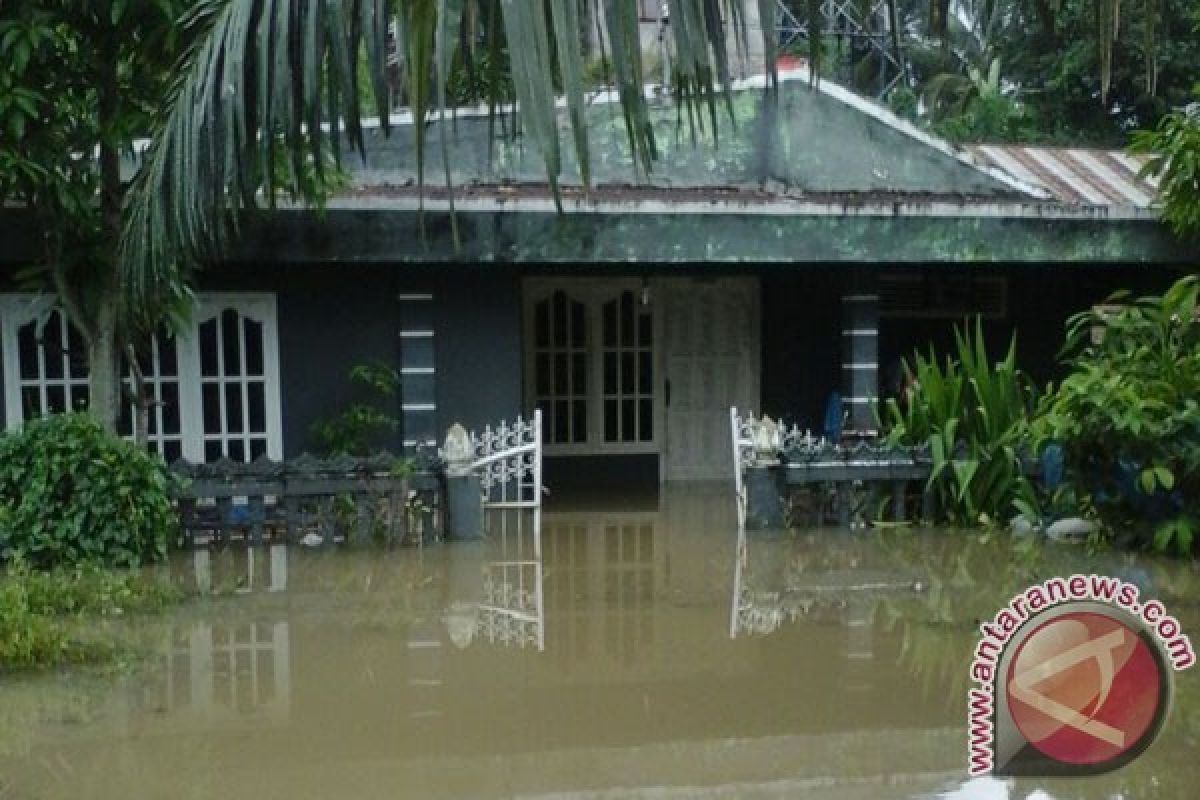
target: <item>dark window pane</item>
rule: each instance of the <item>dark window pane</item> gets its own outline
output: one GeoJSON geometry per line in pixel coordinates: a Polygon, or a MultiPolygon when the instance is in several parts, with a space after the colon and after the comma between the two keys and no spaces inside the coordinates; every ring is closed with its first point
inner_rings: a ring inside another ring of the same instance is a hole
{"type": "Polygon", "coordinates": [[[163,443],[162,454],[166,462],[171,463],[182,457],[182,451],[180,442],[176,441],[168,441],[163,443]]]}
{"type": "Polygon", "coordinates": [[[579,353],[572,356],[572,390],[573,394],[580,395],[586,394],[587,388],[587,360],[585,354],[579,353]]]}
{"type": "Polygon", "coordinates": [[[246,461],[246,457],[245,442],[241,439],[233,439],[228,442],[228,454],[230,459],[234,461],[241,462],[246,461]]]}
{"type": "Polygon", "coordinates": [[[240,384],[229,383],[224,386],[226,409],[226,419],[227,431],[233,433],[243,433],[243,425],[242,388],[240,384]]]}
{"type": "Polygon", "coordinates": [[[159,409],[155,406],[151,405],[147,411],[147,431],[148,435],[153,436],[159,434],[158,425],[158,421],[159,409]]]}
{"type": "Polygon", "coordinates": [[[567,344],[566,338],[567,334],[566,303],[565,294],[561,291],[554,293],[553,305],[554,346],[563,347],[567,344]]]}
{"type": "Polygon", "coordinates": [[[247,318],[243,322],[245,338],[246,370],[246,375],[259,376],[264,375],[264,356],[263,327],[261,323],[247,318]]]}
{"type": "Polygon", "coordinates": [[[217,329],[215,320],[209,320],[199,326],[201,374],[207,377],[217,376],[218,372],[217,345],[217,329]]]}
{"type": "Polygon", "coordinates": [[[603,390],[606,395],[616,394],[617,390],[617,357],[615,352],[606,352],[604,355],[604,377],[603,390]]]}
{"type": "Polygon", "coordinates": [[[255,460],[266,454],[266,440],[261,438],[254,438],[250,440],[250,460],[255,460]]]}
{"type": "Polygon", "coordinates": [[[60,413],[67,410],[67,404],[65,387],[61,385],[53,385],[47,387],[46,398],[47,396],[47,407],[46,411],[50,413],[60,413]]]}
{"type": "Polygon", "coordinates": [[[615,301],[611,301],[603,305],[603,343],[605,347],[615,347],[617,343],[617,314],[615,301]]]}
{"type": "Polygon", "coordinates": [[[621,342],[622,346],[631,346],[633,343],[633,328],[634,306],[633,297],[631,292],[626,291],[621,294],[621,342]]]}
{"type": "Polygon", "coordinates": [[[653,413],[652,402],[650,398],[645,398],[639,401],[639,437],[641,441],[646,442],[653,440],[653,413]]]}
{"type": "Polygon", "coordinates": [[[21,391],[23,415],[24,419],[29,419],[41,414],[42,410],[39,389],[36,387],[25,387],[21,391]]]}
{"type": "Polygon", "coordinates": [[[639,345],[645,347],[651,346],[653,339],[653,332],[652,315],[648,313],[639,314],[638,323],[639,330],[638,335],[639,345]]]}
{"type": "Polygon", "coordinates": [[[202,387],[202,403],[204,434],[214,434],[222,432],[219,392],[219,385],[215,383],[205,383],[202,387]]]}
{"type": "Polygon", "coordinates": [[[573,401],[573,441],[578,442],[582,442],[586,441],[587,435],[587,414],[586,401],[581,399],[573,401]]]}
{"type": "Polygon", "coordinates": [[[221,445],[220,441],[205,441],[205,453],[204,458],[206,462],[211,462],[220,459],[222,455],[221,445]]]}
{"type": "Polygon", "coordinates": [[[163,405],[162,410],[164,434],[179,434],[180,428],[179,389],[178,384],[171,382],[162,384],[161,391],[163,405]]]}
{"type": "Polygon", "coordinates": [[[71,376],[75,378],[86,378],[88,374],[87,361],[87,352],[81,334],[74,326],[68,325],[67,352],[69,359],[71,376]]]}
{"type": "Polygon", "coordinates": [[[604,401],[604,439],[607,443],[617,441],[617,400],[608,399],[604,401]]]}
{"type": "Polygon", "coordinates": [[[21,380],[34,380],[38,378],[38,347],[36,327],[35,323],[30,323],[19,328],[18,335],[18,356],[21,380]]]}
{"type": "Polygon", "coordinates": [[[631,394],[636,391],[635,384],[635,353],[627,351],[621,354],[621,394],[631,394]]]}
{"type": "Polygon", "coordinates": [[[89,403],[89,391],[87,385],[75,385],[70,391],[72,403],[72,408],[77,411],[87,410],[89,403]]]}
{"type": "Polygon", "coordinates": [[[569,415],[568,403],[564,400],[557,400],[554,404],[554,442],[565,442],[569,441],[568,430],[570,418],[569,415]]]}
{"type": "Polygon", "coordinates": [[[644,394],[652,394],[652,377],[653,373],[652,364],[652,353],[648,351],[643,351],[638,353],[638,361],[639,371],[637,392],[644,394]]]}
{"type": "Polygon", "coordinates": [[[571,344],[575,347],[584,347],[586,342],[585,309],[583,303],[571,302],[571,344]]]}
{"type": "Polygon", "coordinates": [[[239,314],[231,309],[226,309],[221,316],[222,341],[224,360],[223,367],[225,376],[242,375],[239,348],[240,343],[239,326],[239,314]]]}
{"type": "Polygon", "coordinates": [[[539,396],[547,396],[550,392],[550,358],[548,354],[540,353],[536,355],[535,366],[535,393],[539,396]]]}
{"type": "Polygon", "coordinates": [[[549,305],[548,301],[540,301],[535,306],[534,337],[536,347],[544,348],[549,346],[549,305]]]}
{"type": "Polygon", "coordinates": [[[266,412],[265,389],[265,384],[261,382],[252,382],[247,385],[248,397],[248,404],[249,428],[248,433],[266,433],[266,423],[265,416],[266,412]]]}
{"type": "MultiPolygon", "coordinates": [[[[135,354],[138,367],[143,376],[149,377],[153,375],[157,374],[154,368],[153,355],[153,344],[143,347],[139,347],[135,354]]],[[[124,355],[121,360],[122,366],[122,374],[127,374],[129,371],[124,355]]]]}
{"type": "Polygon", "coordinates": [[[159,362],[158,374],[162,376],[169,376],[173,377],[178,375],[177,360],[177,347],[175,337],[161,332],[157,337],[159,362]]]}
{"type": "Polygon", "coordinates": [[[568,393],[567,355],[564,353],[556,353],[554,360],[554,391],[556,395],[564,395],[568,393]]]}
{"type": "Polygon", "coordinates": [[[629,442],[636,441],[636,433],[635,429],[636,417],[635,401],[632,399],[622,399],[621,416],[621,441],[629,442]]]}
{"type": "Polygon", "coordinates": [[[117,430],[119,434],[125,436],[132,435],[133,431],[133,418],[135,408],[131,403],[120,403],[120,412],[117,424],[117,430]]]}
{"type": "Polygon", "coordinates": [[[66,342],[63,341],[59,314],[55,312],[47,321],[41,331],[44,360],[45,377],[56,380],[62,379],[64,375],[64,357],[66,353],[66,342]]]}

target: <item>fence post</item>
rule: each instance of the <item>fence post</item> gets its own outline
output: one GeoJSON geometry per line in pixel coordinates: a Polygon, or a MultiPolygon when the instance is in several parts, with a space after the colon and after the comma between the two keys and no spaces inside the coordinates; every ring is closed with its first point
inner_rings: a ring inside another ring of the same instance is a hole
{"type": "Polygon", "coordinates": [[[483,533],[483,495],[479,476],[472,468],[474,445],[470,436],[462,425],[455,423],[446,434],[443,451],[446,464],[446,539],[452,541],[479,540],[483,533]]]}

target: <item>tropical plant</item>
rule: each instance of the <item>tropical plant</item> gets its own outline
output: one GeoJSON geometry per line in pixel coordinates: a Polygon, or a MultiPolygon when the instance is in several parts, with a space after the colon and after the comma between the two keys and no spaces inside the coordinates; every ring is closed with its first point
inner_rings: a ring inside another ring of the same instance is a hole
{"type": "Polygon", "coordinates": [[[1030,379],[1015,365],[1016,339],[1013,335],[1004,358],[994,364],[989,357],[980,319],[976,318],[973,329],[955,328],[955,352],[940,359],[931,347],[927,356],[917,352],[903,364],[909,386],[902,399],[890,398],[882,408],[881,421],[890,443],[928,447],[933,464],[927,488],[934,491],[940,513],[953,523],[964,525],[989,524],[1010,511],[1017,499],[1029,490],[1022,463],[1022,444],[1029,416],[1036,402],[1036,391],[1030,379]]]}
{"type": "Polygon", "coordinates": [[[395,400],[400,385],[400,377],[396,370],[379,361],[354,365],[348,373],[352,385],[365,395],[362,400],[352,403],[331,417],[319,421],[313,425],[313,436],[322,452],[332,455],[342,453],[363,457],[381,449],[380,439],[398,429],[399,420],[383,406],[395,400]]]}
{"type": "Polygon", "coordinates": [[[121,0],[114,2],[67,0],[7,0],[0,15],[0,195],[0,206],[25,209],[43,251],[24,277],[37,288],[50,288],[81,337],[87,350],[90,411],[110,430],[115,430],[120,408],[120,365],[128,349],[146,330],[154,331],[169,313],[190,299],[184,285],[174,280],[160,282],[156,294],[144,296],[136,308],[126,305],[115,259],[127,186],[120,161],[133,151],[135,138],[148,133],[166,92],[179,42],[176,20],[186,0],[121,0]]]}
{"type": "Polygon", "coordinates": [[[1179,280],[1162,295],[1132,299],[1128,292],[1115,293],[1105,304],[1070,317],[1062,358],[1071,370],[1055,391],[1045,398],[1033,428],[1038,441],[1061,441],[1066,453],[1069,476],[1091,499],[1111,529],[1127,533],[1135,543],[1190,554],[1200,522],[1195,510],[1200,499],[1200,325],[1196,317],[1200,277],[1192,275],[1179,280]]]}
{"type": "Polygon", "coordinates": [[[171,500],[176,483],[159,457],[105,431],[93,417],[82,413],[45,416],[26,424],[22,430],[0,436],[0,556],[0,561],[19,556],[35,567],[45,568],[89,562],[112,566],[133,566],[162,559],[179,523],[171,500]]]}
{"type": "MultiPolygon", "coordinates": [[[[1162,202],[1162,218],[1179,236],[1200,238],[1200,100],[1177,112],[1166,115],[1155,130],[1135,132],[1131,149],[1136,152],[1149,153],[1151,157],[1142,171],[1158,180],[1158,195],[1162,202]]],[[[1200,83],[1194,91],[1200,97],[1200,83]]]]}

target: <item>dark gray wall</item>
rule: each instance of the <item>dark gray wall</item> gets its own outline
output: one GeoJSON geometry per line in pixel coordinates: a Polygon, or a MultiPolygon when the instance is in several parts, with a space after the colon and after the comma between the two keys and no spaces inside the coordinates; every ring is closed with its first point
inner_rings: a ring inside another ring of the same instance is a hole
{"type": "Polygon", "coordinates": [[[520,280],[517,271],[487,266],[462,269],[442,268],[434,287],[436,310],[435,332],[438,418],[442,436],[450,423],[460,422],[471,430],[503,419],[510,420],[524,411],[522,403],[522,336],[520,280]]]}

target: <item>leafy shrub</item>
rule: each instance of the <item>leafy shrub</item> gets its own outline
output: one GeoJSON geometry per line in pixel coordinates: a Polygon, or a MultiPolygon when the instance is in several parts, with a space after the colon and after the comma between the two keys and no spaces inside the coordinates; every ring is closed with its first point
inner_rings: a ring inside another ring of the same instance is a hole
{"type": "Polygon", "coordinates": [[[363,401],[350,404],[338,413],[313,425],[312,434],[321,452],[332,455],[339,453],[362,456],[369,455],[379,449],[380,440],[397,429],[399,422],[395,416],[384,409],[390,402],[393,406],[399,387],[400,377],[396,370],[385,364],[376,361],[354,365],[349,372],[349,380],[364,396],[363,401]]]}
{"type": "Polygon", "coordinates": [[[94,663],[112,660],[121,652],[121,646],[109,637],[94,635],[95,618],[117,616],[125,613],[159,611],[181,599],[182,593],[167,581],[132,571],[114,571],[91,564],[47,570],[34,569],[18,556],[0,574],[0,669],[24,669],[74,663],[94,663]]]}
{"type": "Polygon", "coordinates": [[[21,431],[0,436],[0,558],[7,560],[18,554],[35,567],[46,568],[89,561],[111,566],[131,566],[164,558],[168,541],[178,528],[178,518],[172,504],[174,481],[159,458],[103,430],[95,420],[86,414],[53,415],[29,422],[21,431]]]}
{"type": "Polygon", "coordinates": [[[1200,496],[1200,324],[1196,320],[1198,277],[1193,275],[1176,282],[1165,294],[1131,300],[1127,292],[1113,295],[1106,305],[1077,314],[1068,321],[1067,341],[1061,355],[1072,370],[1054,393],[1046,398],[1034,429],[1039,439],[1061,441],[1067,457],[1068,477],[1093,503],[1110,528],[1130,532],[1138,543],[1189,554],[1200,522],[1195,513],[1200,496]]]}
{"type": "Polygon", "coordinates": [[[1016,500],[1030,490],[1022,469],[1020,449],[1036,399],[1035,387],[1025,374],[1015,366],[1015,335],[1003,360],[993,364],[989,359],[980,321],[976,319],[973,333],[955,328],[956,354],[940,360],[931,349],[927,357],[918,352],[903,364],[909,385],[903,405],[893,398],[884,405],[881,421],[891,443],[913,446],[928,445],[933,463],[929,486],[935,493],[939,511],[952,522],[965,525],[984,524],[1010,512],[1016,500]]]}

